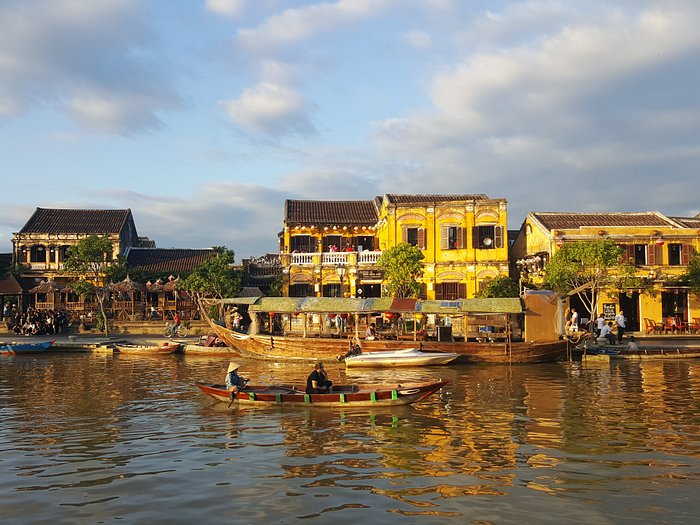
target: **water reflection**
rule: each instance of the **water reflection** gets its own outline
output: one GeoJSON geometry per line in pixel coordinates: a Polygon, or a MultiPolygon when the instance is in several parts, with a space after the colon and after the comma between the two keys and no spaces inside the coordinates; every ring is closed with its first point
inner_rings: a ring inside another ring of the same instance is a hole
{"type": "MultiPolygon", "coordinates": [[[[332,362],[327,365],[336,382],[405,382],[441,378],[451,381],[442,392],[413,407],[346,409],[270,407],[230,407],[214,403],[194,389],[194,380],[222,380],[228,359],[219,357],[162,356],[154,359],[105,353],[9,358],[0,365],[1,416],[0,439],[0,502],[10,519],[29,507],[37,521],[104,520],[127,516],[136,521],[155,521],[163,507],[148,504],[154,498],[166,503],[175,523],[235,512],[241,523],[279,521],[285,518],[384,523],[393,516],[421,516],[421,522],[432,523],[453,517],[484,522],[518,522],[526,512],[544,522],[615,522],[649,518],[650,508],[662,521],[678,521],[691,515],[700,469],[700,390],[698,364],[691,360],[642,362],[574,363],[511,367],[466,366],[351,372],[332,362]]],[[[262,382],[302,383],[310,368],[304,364],[288,365],[243,360],[242,374],[262,382]]]]}

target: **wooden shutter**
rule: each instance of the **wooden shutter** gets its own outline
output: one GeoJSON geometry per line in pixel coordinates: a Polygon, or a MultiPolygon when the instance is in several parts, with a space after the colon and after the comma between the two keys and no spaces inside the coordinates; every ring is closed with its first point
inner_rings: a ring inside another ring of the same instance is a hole
{"type": "Polygon", "coordinates": [[[689,264],[690,254],[690,245],[688,244],[682,244],[681,249],[681,259],[682,265],[688,266],[687,265],[689,264]]]}
{"type": "Polygon", "coordinates": [[[627,260],[627,262],[634,265],[635,264],[635,246],[636,245],[633,244],[629,245],[624,245],[625,251],[626,251],[625,256],[627,260]]]}
{"type": "Polygon", "coordinates": [[[402,228],[402,241],[403,243],[407,243],[408,241],[408,236],[407,229],[404,225],[402,228]]]}
{"type": "Polygon", "coordinates": [[[438,300],[442,300],[443,298],[443,284],[441,283],[436,283],[435,286],[435,299],[438,300]]]}
{"type": "Polygon", "coordinates": [[[464,228],[462,227],[457,227],[456,230],[457,246],[455,246],[459,249],[463,249],[465,246],[465,236],[466,232],[464,228]]]}
{"type": "Polygon", "coordinates": [[[473,226],[475,227],[472,227],[472,248],[476,249],[479,248],[479,231],[477,226],[473,226]]]}
{"type": "Polygon", "coordinates": [[[378,237],[374,237],[373,240],[373,247],[374,251],[378,251],[379,249],[379,239],[378,237]]]}
{"type": "Polygon", "coordinates": [[[421,283],[420,286],[420,298],[424,300],[427,300],[427,287],[426,283],[421,283]]]}
{"type": "Polygon", "coordinates": [[[419,249],[424,250],[426,249],[426,240],[425,229],[423,228],[418,228],[418,245],[419,249]]]}
{"type": "Polygon", "coordinates": [[[495,248],[502,248],[503,246],[503,227],[499,225],[497,225],[494,229],[494,236],[495,234],[494,244],[495,248]]]}
{"type": "Polygon", "coordinates": [[[441,229],[441,235],[440,244],[441,250],[447,250],[450,248],[449,243],[449,233],[450,227],[446,226],[442,226],[441,229]]]}
{"type": "Polygon", "coordinates": [[[656,246],[654,245],[649,245],[648,248],[648,257],[647,264],[651,266],[653,266],[657,264],[657,255],[656,246]]]}
{"type": "Polygon", "coordinates": [[[458,298],[462,299],[467,297],[466,296],[466,284],[464,283],[458,283],[458,298]]]}

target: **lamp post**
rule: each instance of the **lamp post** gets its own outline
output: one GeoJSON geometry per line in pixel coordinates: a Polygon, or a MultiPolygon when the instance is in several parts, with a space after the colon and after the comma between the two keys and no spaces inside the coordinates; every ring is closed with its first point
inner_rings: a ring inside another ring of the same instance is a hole
{"type": "Polygon", "coordinates": [[[343,292],[343,286],[344,278],[346,274],[347,270],[344,266],[340,265],[338,265],[335,269],[340,281],[340,297],[344,297],[343,292]]]}

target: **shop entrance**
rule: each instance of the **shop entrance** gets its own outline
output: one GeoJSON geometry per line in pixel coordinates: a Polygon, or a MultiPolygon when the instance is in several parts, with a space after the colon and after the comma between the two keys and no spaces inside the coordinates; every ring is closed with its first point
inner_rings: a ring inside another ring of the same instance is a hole
{"type": "Polygon", "coordinates": [[[636,332],[640,330],[639,309],[639,292],[633,292],[629,294],[621,293],[619,296],[619,300],[620,310],[622,310],[627,321],[626,331],[632,331],[636,332]]]}

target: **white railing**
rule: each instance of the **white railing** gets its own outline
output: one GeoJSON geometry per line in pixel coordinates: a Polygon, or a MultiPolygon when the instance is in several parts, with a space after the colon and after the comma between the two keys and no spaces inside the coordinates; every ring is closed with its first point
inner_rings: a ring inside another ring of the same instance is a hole
{"type": "Polygon", "coordinates": [[[292,253],[291,262],[295,265],[313,265],[313,261],[314,253],[292,253]]]}
{"type": "Polygon", "coordinates": [[[358,254],[358,264],[376,264],[376,263],[382,252],[378,251],[363,251],[358,254]]]}
{"type": "Polygon", "coordinates": [[[347,265],[347,257],[349,252],[324,252],[322,255],[322,265],[347,265]]]}

